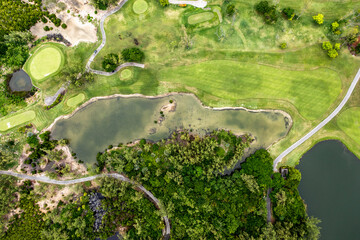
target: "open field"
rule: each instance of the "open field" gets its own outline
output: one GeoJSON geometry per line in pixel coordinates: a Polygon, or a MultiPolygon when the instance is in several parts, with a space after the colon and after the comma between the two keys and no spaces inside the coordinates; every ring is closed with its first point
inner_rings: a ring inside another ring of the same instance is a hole
{"type": "Polygon", "coordinates": [[[204,13],[200,13],[192,15],[188,17],[188,23],[191,24],[196,24],[211,20],[214,16],[214,13],[212,12],[202,12],[204,13]]]}
{"type": "Polygon", "coordinates": [[[25,64],[24,68],[31,78],[35,80],[40,82],[59,72],[63,65],[65,61],[63,52],[57,47],[53,44],[46,44],[39,48],[38,48],[25,64]]]}
{"type": "Polygon", "coordinates": [[[14,115],[10,115],[12,116],[1,119],[0,120],[0,131],[6,131],[13,128],[25,123],[26,123],[34,119],[36,115],[35,112],[30,110],[19,114],[14,115]]]}
{"type": "Polygon", "coordinates": [[[70,107],[73,107],[78,105],[84,101],[85,97],[85,95],[83,93],[79,93],[79,94],[67,100],[66,104],[70,107]]]}
{"type": "Polygon", "coordinates": [[[136,0],[133,4],[133,11],[137,14],[142,14],[146,12],[148,8],[148,3],[144,0],[136,0]]]}
{"type": "Polygon", "coordinates": [[[340,129],[343,131],[356,142],[360,143],[360,108],[358,107],[356,108],[350,108],[346,110],[339,115],[337,119],[337,123],[340,129]]]}

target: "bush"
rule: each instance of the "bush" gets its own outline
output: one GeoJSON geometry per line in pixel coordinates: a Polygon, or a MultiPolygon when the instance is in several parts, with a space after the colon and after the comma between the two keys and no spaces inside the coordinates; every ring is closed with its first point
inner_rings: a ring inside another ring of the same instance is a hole
{"type": "Polygon", "coordinates": [[[334,59],[335,58],[338,56],[338,52],[334,49],[332,49],[328,51],[328,55],[329,57],[334,59]]]}
{"type": "Polygon", "coordinates": [[[296,19],[295,10],[289,7],[285,8],[282,11],[282,12],[287,19],[291,21],[291,20],[296,19]]]}
{"type": "Polygon", "coordinates": [[[47,26],[46,25],[43,29],[46,31],[50,31],[50,28],[47,26]]]}
{"type": "Polygon", "coordinates": [[[47,23],[48,22],[47,18],[43,16],[41,19],[41,20],[43,23],[47,23]]]}
{"type": "Polygon", "coordinates": [[[64,29],[68,28],[66,27],[68,26],[64,23],[60,26],[64,29]]]}
{"type": "Polygon", "coordinates": [[[286,49],[287,48],[287,44],[285,43],[281,43],[280,46],[281,49],[286,49]]]}
{"type": "Polygon", "coordinates": [[[136,48],[126,48],[128,49],[124,49],[121,53],[124,60],[124,61],[131,62],[142,62],[144,58],[144,54],[140,49],[136,48]]]}
{"type": "Polygon", "coordinates": [[[323,21],[324,15],[319,13],[318,15],[313,16],[314,21],[318,24],[320,25],[323,24],[324,20],[323,21]]]}
{"type": "Polygon", "coordinates": [[[328,51],[332,49],[332,45],[329,41],[325,41],[324,43],[323,41],[322,47],[323,49],[328,51]]]}
{"type": "Polygon", "coordinates": [[[336,50],[340,50],[340,43],[335,43],[334,48],[336,50]]]}
{"type": "Polygon", "coordinates": [[[106,70],[104,71],[110,72],[115,70],[119,64],[120,63],[120,59],[118,54],[111,53],[107,55],[104,58],[103,62],[102,63],[102,67],[106,70]]]}
{"type": "Polygon", "coordinates": [[[229,16],[233,16],[235,12],[236,8],[235,10],[235,5],[231,4],[227,6],[226,10],[226,14],[229,16]]]}
{"type": "Polygon", "coordinates": [[[160,5],[164,7],[169,5],[169,0],[159,0],[160,4],[160,5]]]}
{"type": "Polygon", "coordinates": [[[278,18],[278,14],[276,10],[276,6],[274,5],[269,5],[268,1],[262,1],[255,5],[255,9],[259,14],[263,15],[263,16],[265,23],[269,24],[273,24],[277,22],[278,18]]]}

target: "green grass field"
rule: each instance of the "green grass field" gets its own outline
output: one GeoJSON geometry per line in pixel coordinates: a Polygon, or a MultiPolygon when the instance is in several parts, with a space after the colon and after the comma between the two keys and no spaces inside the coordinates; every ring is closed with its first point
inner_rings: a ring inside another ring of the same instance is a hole
{"type": "Polygon", "coordinates": [[[83,93],[79,93],[79,94],[67,100],[66,104],[70,107],[74,107],[78,105],[84,101],[85,99],[85,95],[83,93]]]}
{"type": "Polygon", "coordinates": [[[131,78],[132,76],[133,75],[131,70],[129,69],[125,69],[121,71],[120,75],[120,79],[122,80],[126,80],[131,78]]]}
{"type": "Polygon", "coordinates": [[[29,75],[30,75],[33,80],[41,82],[59,72],[59,71],[64,64],[65,58],[64,60],[64,55],[60,48],[57,47],[53,44],[46,44],[35,51],[35,52],[26,63],[24,68],[29,75]]]}
{"type": "Polygon", "coordinates": [[[360,144],[360,107],[356,107],[358,108],[350,108],[346,110],[339,115],[337,119],[337,123],[341,130],[343,131],[350,137],[355,141],[360,144]]]}
{"type": "Polygon", "coordinates": [[[212,12],[202,12],[204,13],[199,13],[192,15],[188,17],[188,23],[191,24],[196,24],[204,22],[211,20],[214,16],[214,13],[212,12]]]}
{"type": "Polygon", "coordinates": [[[36,116],[35,112],[31,110],[32,111],[27,111],[19,114],[13,115],[9,117],[4,118],[0,120],[0,131],[2,131],[4,132],[8,130],[18,126],[22,124],[26,123],[34,119],[36,116]]]}
{"type": "Polygon", "coordinates": [[[148,8],[148,3],[144,0],[136,0],[133,5],[133,11],[137,14],[142,14],[146,12],[148,8]]]}

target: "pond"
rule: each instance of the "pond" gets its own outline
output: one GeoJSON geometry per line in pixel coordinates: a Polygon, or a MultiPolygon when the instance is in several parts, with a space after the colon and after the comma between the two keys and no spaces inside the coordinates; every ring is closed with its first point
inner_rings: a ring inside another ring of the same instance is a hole
{"type": "Polygon", "coordinates": [[[308,207],[308,215],[317,217],[322,221],[321,225],[321,239],[328,240],[347,239],[345,240],[359,239],[360,231],[360,160],[353,154],[339,141],[325,141],[316,145],[303,156],[298,167],[302,174],[302,179],[299,186],[300,195],[305,201],[308,207]]]}
{"type": "Polygon", "coordinates": [[[255,139],[251,149],[264,148],[286,135],[289,129],[289,119],[281,113],[272,111],[262,112],[251,112],[244,110],[214,110],[203,107],[201,103],[194,95],[186,94],[175,94],[169,96],[156,98],[134,97],[118,97],[101,100],[91,103],[77,112],[71,118],[58,120],[52,129],[52,137],[56,139],[67,138],[70,142],[70,146],[80,159],[87,163],[96,163],[96,153],[104,151],[110,145],[116,145],[120,143],[127,143],[138,139],[145,138],[154,141],[169,137],[173,130],[188,129],[201,135],[218,128],[231,130],[236,134],[250,133],[255,139]],[[160,116],[163,111],[164,119],[160,116]]]}
{"type": "Polygon", "coordinates": [[[31,90],[33,86],[31,80],[31,79],[28,74],[24,71],[22,70],[20,70],[13,73],[11,78],[9,82],[9,86],[12,92],[18,92],[31,91],[31,90]]]}

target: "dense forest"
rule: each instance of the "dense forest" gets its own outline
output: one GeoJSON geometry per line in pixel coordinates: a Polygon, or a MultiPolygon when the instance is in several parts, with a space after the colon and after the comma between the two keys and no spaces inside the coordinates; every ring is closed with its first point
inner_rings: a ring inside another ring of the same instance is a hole
{"type": "Polygon", "coordinates": [[[143,139],[133,146],[122,146],[97,154],[99,171],[105,168],[109,171],[114,171],[124,173],[133,180],[139,182],[161,200],[165,206],[167,214],[171,221],[171,238],[176,239],[304,239],[308,238],[315,239],[319,237],[319,230],[316,225],[317,220],[307,216],[305,206],[299,195],[297,188],[301,177],[298,171],[291,167],[286,180],[276,173],[273,180],[272,159],[266,150],[259,150],[246,159],[241,165],[241,169],[225,174],[225,169],[231,169],[242,157],[251,140],[248,136],[238,137],[229,132],[223,131],[216,131],[204,137],[200,137],[184,131],[174,133],[170,139],[154,143],[147,142],[143,139]],[[265,198],[268,189],[273,189],[271,196],[275,206],[274,210],[275,224],[267,223],[267,211],[265,198]]]}

